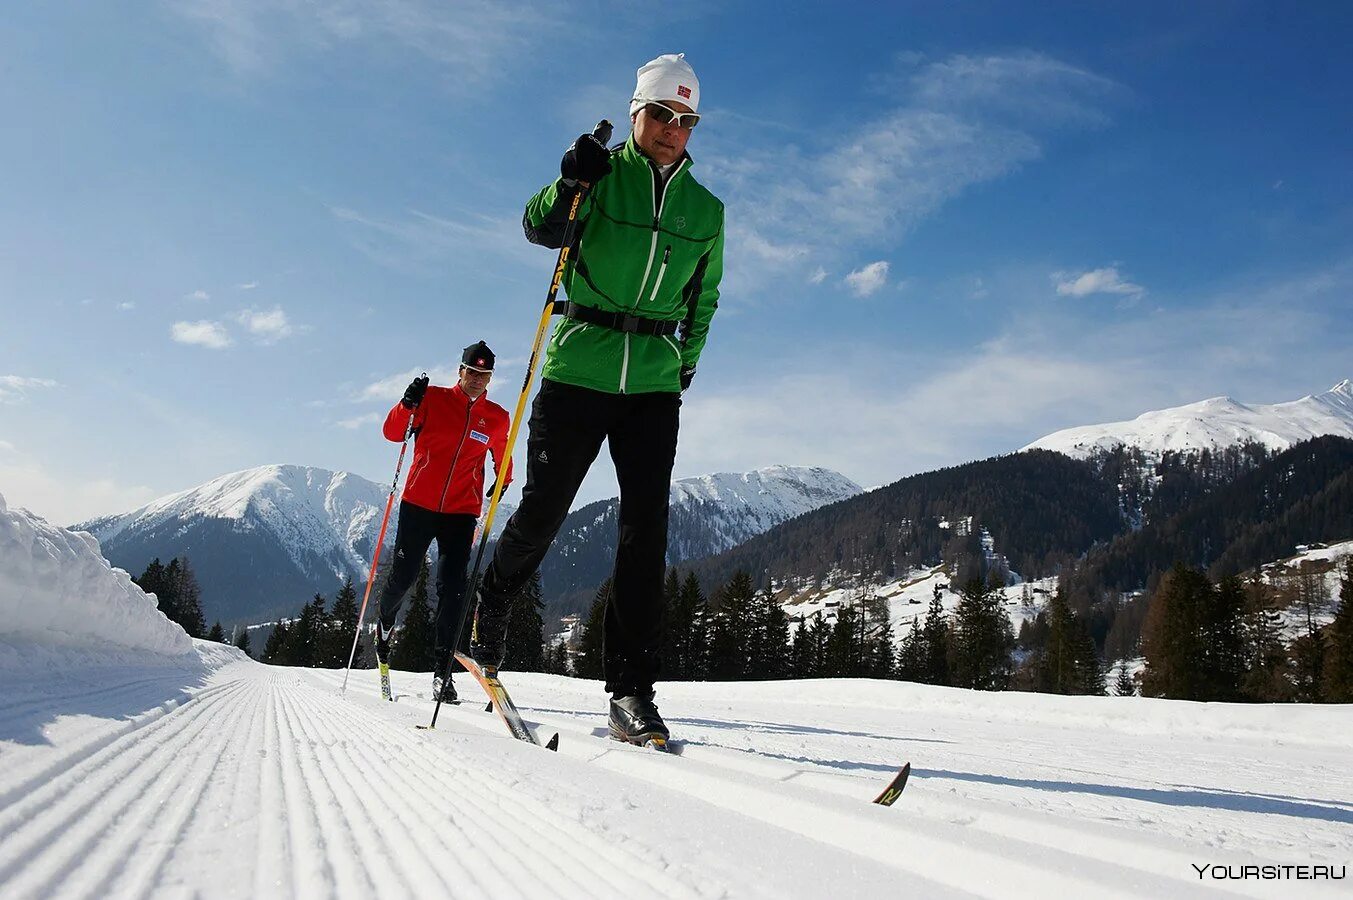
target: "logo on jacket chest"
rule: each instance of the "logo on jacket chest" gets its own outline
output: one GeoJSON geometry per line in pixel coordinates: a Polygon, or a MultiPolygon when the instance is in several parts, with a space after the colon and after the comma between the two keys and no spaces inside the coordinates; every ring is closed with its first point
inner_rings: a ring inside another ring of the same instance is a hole
{"type": "Polygon", "coordinates": [[[677,216],[674,221],[674,227],[678,230],[683,230],[686,226],[686,218],[683,216],[677,216]]]}
{"type": "Polygon", "coordinates": [[[481,432],[472,429],[469,434],[470,438],[483,444],[489,444],[489,436],[481,432]]]}

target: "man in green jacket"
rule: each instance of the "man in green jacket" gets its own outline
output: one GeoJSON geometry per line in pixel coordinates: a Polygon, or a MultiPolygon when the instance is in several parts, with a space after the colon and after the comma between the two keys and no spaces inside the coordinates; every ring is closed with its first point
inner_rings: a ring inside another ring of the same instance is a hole
{"type": "Polygon", "coordinates": [[[529,421],[526,482],[519,507],[506,525],[480,587],[472,654],[483,664],[496,665],[503,659],[510,598],[540,566],[604,440],[608,441],[620,489],[619,540],[605,622],[603,653],[612,737],[634,743],[665,742],[669,733],[652,700],[660,665],[662,583],[665,569],[670,482],[675,456],[681,395],[693,378],[717,304],[723,263],[724,205],[693,178],[686,144],[699,120],[700,85],[683,55],[669,53],[640,67],[631,107],[632,134],[610,150],[590,134],[579,137],[562,158],[561,176],[529,200],[523,222],[528,241],[552,248],[561,247],[569,208],[581,184],[591,186],[578,211],[577,242],[562,281],[568,299],[555,305],[562,317],[548,344],[541,385],[529,421]]]}

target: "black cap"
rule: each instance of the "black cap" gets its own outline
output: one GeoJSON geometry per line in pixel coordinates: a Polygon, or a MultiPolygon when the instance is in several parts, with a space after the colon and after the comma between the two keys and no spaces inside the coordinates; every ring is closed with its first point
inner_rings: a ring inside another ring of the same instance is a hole
{"type": "Polygon", "coordinates": [[[494,366],[495,356],[491,350],[482,340],[465,348],[462,357],[461,364],[466,367],[480,371],[492,372],[494,366]]]}

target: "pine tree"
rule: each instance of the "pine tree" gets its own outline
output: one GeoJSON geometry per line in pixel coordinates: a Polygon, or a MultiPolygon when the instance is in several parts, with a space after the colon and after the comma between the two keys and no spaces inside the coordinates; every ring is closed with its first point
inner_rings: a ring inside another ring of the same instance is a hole
{"type": "Polygon", "coordinates": [[[1353,703],[1353,556],[1345,560],[1342,574],[1338,607],[1333,622],[1328,626],[1327,657],[1323,668],[1324,684],[1323,694],[1325,702],[1340,703],[1353,703]]]}
{"type": "Polygon", "coordinates": [[[1115,684],[1115,694],[1120,697],[1133,696],[1136,694],[1136,685],[1134,680],[1128,670],[1126,662],[1121,662],[1118,668],[1118,675],[1115,684]]]}
{"type": "Polygon", "coordinates": [[[1240,699],[1242,682],[1245,672],[1244,624],[1245,590],[1241,580],[1234,576],[1226,576],[1209,594],[1209,602],[1205,615],[1203,646],[1204,692],[1211,701],[1234,701],[1240,699]]]}
{"type": "Polygon", "coordinates": [[[398,670],[416,672],[432,671],[436,665],[435,654],[435,627],[429,600],[428,582],[430,575],[428,563],[425,558],[420,565],[420,570],[400,627],[396,633],[389,664],[398,670]]]}
{"type": "Polygon", "coordinates": [[[820,611],[815,613],[808,630],[808,643],[811,650],[811,664],[813,676],[819,678],[828,677],[828,647],[831,638],[832,628],[828,623],[824,614],[820,611]]]}
{"type": "Polygon", "coordinates": [[[1036,691],[1061,694],[1087,694],[1102,695],[1104,691],[1104,674],[1093,641],[1083,620],[1074,613],[1067,602],[1065,592],[1059,587],[1046,609],[1047,638],[1042,649],[1035,656],[1032,688],[1036,691]]]}
{"type": "Polygon", "coordinates": [[[1324,677],[1325,635],[1318,625],[1317,612],[1324,606],[1328,599],[1323,576],[1308,569],[1298,575],[1297,582],[1299,603],[1305,618],[1305,633],[1293,642],[1291,649],[1295,686],[1295,699],[1299,702],[1321,702],[1323,698],[1324,677]]]}
{"type": "MultiPolygon", "coordinates": [[[[158,557],[155,557],[138,578],[132,579],[146,593],[155,595],[157,600],[157,608],[168,616],[168,609],[165,574],[165,568],[158,557]]],[[[175,620],[171,616],[171,622],[175,620]]]]}
{"type": "Polygon", "coordinates": [[[710,612],[708,602],[695,573],[688,573],[681,586],[678,602],[680,620],[685,631],[681,639],[682,653],[681,663],[683,676],[686,680],[703,680],[708,676],[710,645],[710,612]]]}
{"type": "Polygon", "coordinates": [[[514,671],[542,671],[544,646],[543,623],[541,612],[543,608],[541,575],[538,569],[512,599],[512,605],[507,634],[507,654],[502,668],[514,671]]]}
{"type": "Polygon", "coordinates": [[[226,639],[223,627],[220,621],[216,620],[204,639],[219,643],[225,643],[226,639]]]}
{"type": "Polygon", "coordinates": [[[924,647],[919,618],[913,618],[911,628],[904,637],[897,656],[895,677],[900,680],[914,682],[922,682],[924,674],[924,647]]]}
{"type": "Polygon", "coordinates": [[[324,633],[328,618],[325,612],[326,598],[317,593],[312,600],[303,607],[300,616],[289,626],[282,652],[286,657],[288,665],[303,667],[315,667],[319,649],[319,641],[324,633]]]}
{"type": "Polygon", "coordinates": [[[839,607],[827,646],[825,671],[829,677],[859,677],[863,675],[865,658],[863,634],[863,614],[861,608],[853,602],[839,607]]]}
{"type": "Polygon", "coordinates": [[[754,606],[756,591],[751,578],[746,572],[738,571],[720,593],[720,599],[711,629],[710,648],[710,677],[717,680],[741,680],[749,677],[751,643],[755,630],[754,606]]]}
{"type": "Polygon", "coordinates": [[[1014,635],[1003,605],[1003,594],[996,584],[972,577],[962,588],[953,623],[951,653],[954,681],[956,686],[982,690],[1004,690],[1008,688],[1013,668],[1011,654],[1014,648],[1014,635]]]}
{"type": "Polygon", "coordinates": [[[949,663],[949,630],[942,603],[940,586],[936,585],[924,624],[921,629],[921,659],[922,665],[920,681],[927,684],[938,685],[952,685],[949,663]]]}
{"type": "MultiPolygon", "coordinates": [[[[358,610],[355,587],[350,576],[336,595],[319,640],[314,666],[330,668],[338,668],[347,666],[349,653],[353,652],[354,639],[357,629],[358,610]]],[[[353,668],[362,668],[362,649],[359,644],[353,658],[353,668]]]]}
{"type": "Polygon", "coordinates": [[[1289,677],[1287,651],[1282,639],[1282,617],[1273,606],[1271,591],[1257,568],[1246,587],[1244,622],[1245,673],[1242,683],[1242,693],[1247,699],[1262,703],[1285,702],[1292,698],[1292,685],[1289,677]]]}
{"type": "Polygon", "coordinates": [[[1201,663],[1204,658],[1205,615],[1211,602],[1212,585],[1204,574],[1178,562],[1161,580],[1151,600],[1143,635],[1143,648],[1146,664],[1142,677],[1142,695],[1192,700],[1208,700],[1201,663]]]}
{"type": "Polygon", "coordinates": [[[812,669],[813,658],[812,649],[809,643],[809,635],[805,617],[800,616],[796,618],[796,625],[794,629],[790,653],[790,665],[791,677],[798,679],[813,678],[815,674],[812,669]]]}
{"type": "Polygon", "coordinates": [[[606,609],[610,599],[612,583],[608,577],[598,589],[582,627],[578,650],[574,658],[574,674],[580,678],[600,680],[604,678],[603,649],[603,638],[606,609]]]}
{"type": "Polygon", "coordinates": [[[206,634],[206,628],[200,601],[200,589],[188,558],[184,556],[173,560],[165,572],[165,580],[173,601],[173,607],[177,618],[171,617],[180,624],[191,637],[200,638],[206,634]]]}
{"type": "Polygon", "coordinates": [[[279,620],[275,625],[266,642],[261,659],[262,662],[275,665],[290,665],[291,663],[287,656],[286,647],[289,630],[287,624],[279,620]]]}
{"type": "Polygon", "coordinates": [[[545,650],[545,672],[556,675],[569,675],[569,667],[568,652],[565,644],[562,640],[556,642],[545,650]]]}
{"type": "Polygon", "coordinates": [[[752,606],[752,642],[750,648],[748,677],[753,679],[776,680],[789,677],[790,671],[789,620],[769,586],[755,596],[752,606]]]}
{"type": "Polygon", "coordinates": [[[234,645],[247,655],[251,655],[251,642],[248,627],[242,627],[236,636],[234,645]]]}
{"type": "Polygon", "coordinates": [[[871,593],[864,602],[865,673],[868,677],[879,678],[889,678],[893,674],[895,662],[894,639],[889,606],[887,600],[871,593]]]}

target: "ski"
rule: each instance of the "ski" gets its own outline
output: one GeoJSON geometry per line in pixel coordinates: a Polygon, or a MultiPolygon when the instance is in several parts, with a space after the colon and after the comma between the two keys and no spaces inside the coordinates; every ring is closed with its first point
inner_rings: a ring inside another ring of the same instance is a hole
{"type": "Polygon", "coordinates": [[[904,790],[910,774],[911,768],[910,763],[905,763],[885,789],[874,799],[874,803],[885,806],[891,806],[904,790]]]}
{"type": "Polygon", "coordinates": [[[382,698],[387,701],[393,701],[393,697],[389,675],[389,667],[386,662],[380,661],[378,665],[380,680],[380,688],[382,698]]]}
{"type": "MultiPolygon", "coordinates": [[[[539,746],[539,742],[524,722],[504,686],[497,676],[496,667],[482,667],[472,658],[465,654],[456,653],[455,657],[468,672],[477,680],[488,696],[492,707],[504,722],[512,736],[520,740],[539,746]]],[[[557,750],[558,742],[557,732],[545,746],[551,750],[557,750]]]]}

